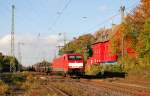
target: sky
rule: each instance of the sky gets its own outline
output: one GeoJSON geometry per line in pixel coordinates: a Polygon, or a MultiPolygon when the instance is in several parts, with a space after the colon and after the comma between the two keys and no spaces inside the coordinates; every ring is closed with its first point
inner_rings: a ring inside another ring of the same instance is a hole
{"type": "Polygon", "coordinates": [[[121,4],[126,5],[126,14],[130,12],[133,8],[139,4],[139,0],[122,0],[124,2],[122,4],[121,0],[4,0],[0,0],[0,52],[1,52],[6,55],[10,55],[10,43],[11,21],[11,10],[12,12],[11,5],[14,4],[15,6],[15,55],[18,59],[18,42],[21,42],[21,49],[22,61],[21,61],[24,66],[28,66],[37,62],[39,62],[42,60],[46,60],[51,61],[57,54],[58,49],[56,46],[63,43],[63,35],[59,35],[59,33],[63,33],[68,41],[72,40],[73,37],[77,37],[81,35],[89,33],[93,33],[101,28],[106,27],[111,27],[112,23],[119,24],[121,20],[120,19],[119,9],[121,5],[121,4]]]}

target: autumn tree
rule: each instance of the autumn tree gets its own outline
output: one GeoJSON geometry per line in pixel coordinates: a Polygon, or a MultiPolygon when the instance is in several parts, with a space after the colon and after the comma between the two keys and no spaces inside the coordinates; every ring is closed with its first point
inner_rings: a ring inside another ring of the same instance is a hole
{"type": "Polygon", "coordinates": [[[143,58],[145,64],[150,64],[150,18],[146,20],[145,21],[144,28],[141,32],[138,38],[138,44],[139,46],[138,45],[137,50],[139,53],[139,57],[142,58],[143,58]]]}
{"type": "Polygon", "coordinates": [[[59,55],[67,53],[79,53],[84,55],[84,59],[87,60],[88,57],[92,54],[91,45],[93,42],[94,44],[95,39],[93,35],[91,34],[86,34],[81,36],[80,36],[77,38],[76,38],[67,44],[61,49],[59,53],[61,54],[59,55]]]}
{"type": "Polygon", "coordinates": [[[150,1],[148,0],[141,0],[140,4],[129,13],[125,19],[125,21],[122,25],[123,29],[122,31],[124,35],[124,41],[127,42],[127,43],[129,47],[134,49],[135,50],[137,55],[136,58],[133,59],[128,57],[128,56],[125,57],[126,61],[126,63],[128,66],[130,65],[134,66],[132,67],[135,68],[135,66],[139,66],[139,67],[144,65],[150,64],[150,58],[149,60],[150,54],[149,55],[150,46],[149,48],[150,44],[150,32],[149,28],[150,28],[149,22],[150,16],[150,1]],[[134,61],[134,63],[132,62],[132,65],[130,61],[134,61]],[[140,64],[140,62],[142,62],[141,65],[140,64]],[[129,43],[130,41],[130,45],[129,43]],[[128,63],[130,64],[127,64],[128,63]]]}

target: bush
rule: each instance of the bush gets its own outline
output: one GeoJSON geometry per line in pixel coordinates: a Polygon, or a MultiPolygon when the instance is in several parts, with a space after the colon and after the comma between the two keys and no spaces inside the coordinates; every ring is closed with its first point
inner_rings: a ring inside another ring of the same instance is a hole
{"type": "Polygon", "coordinates": [[[103,64],[105,65],[99,64],[101,65],[97,64],[94,64],[90,66],[90,69],[89,67],[87,71],[86,69],[86,75],[97,75],[105,73],[104,72],[104,71],[107,72],[122,72],[121,66],[119,64],[115,65],[111,65],[103,64]]]}
{"type": "Polygon", "coordinates": [[[9,86],[2,81],[0,79],[0,95],[3,95],[9,91],[9,86]]]}
{"type": "Polygon", "coordinates": [[[22,85],[22,88],[27,89],[31,89],[33,86],[35,82],[35,79],[31,73],[25,73],[26,77],[26,83],[25,81],[22,85]]]}
{"type": "Polygon", "coordinates": [[[93,66],[92,64],[88,70],[86,70],[86,74],[89,75],[96,75],[100,73],[102,71],[103,67],[102,66],[97,64],[93,64],[93,66]]]}
{"type": "Polygon", "coordinates": [[[118,64],[114,65],[105,65],[103,70],[109,72],[122,72],[121,66],[118,64]]]}

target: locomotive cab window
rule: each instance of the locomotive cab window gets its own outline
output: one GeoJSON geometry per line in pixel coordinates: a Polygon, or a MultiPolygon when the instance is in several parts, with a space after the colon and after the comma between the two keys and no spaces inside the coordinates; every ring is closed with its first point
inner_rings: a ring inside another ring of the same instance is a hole
{"type": "Polygon", "coordinates": [[[71,60],[82,60],[82,56],[68,56],[68,59],[71,60]]]}
{"type": "Polygon", "coordinates": [[[68,59],[71,60],[75,60],[75,56],[68,56],[68,59]]]}
{"type": "Polygon", "coordinates": [[[76,56],[76,60],[82,60],[82,57],[80,56],[76,56]]]}

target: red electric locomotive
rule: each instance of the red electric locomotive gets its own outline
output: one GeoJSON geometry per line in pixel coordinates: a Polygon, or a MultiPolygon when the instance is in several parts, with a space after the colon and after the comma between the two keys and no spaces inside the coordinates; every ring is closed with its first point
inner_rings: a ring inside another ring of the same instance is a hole
{"type": "Polygon", "coordinates": [[[74,75],[82,75],[84,73],[84,69],[83,56],[80,54],[76,54],[78,53],[74,54],[65,54],[59,57],[54,59],[52,62],[52,66],[50,67],[52,67],[52,71],[55,72],[59,72],[60,74],[60,72],[65,74],[74,75]]]}

